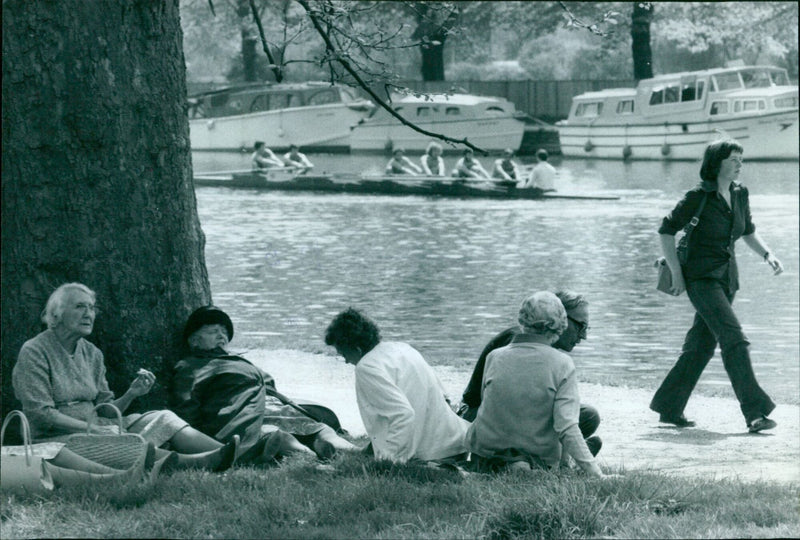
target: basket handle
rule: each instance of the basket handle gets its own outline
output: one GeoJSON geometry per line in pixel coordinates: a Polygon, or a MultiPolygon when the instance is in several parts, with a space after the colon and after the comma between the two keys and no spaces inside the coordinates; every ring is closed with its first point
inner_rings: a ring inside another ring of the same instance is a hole
{"type": "MultiPolygon", "coordinates": [[[[99,408],[104,407],[110,407],[115,412],[118,421],[120,434],[125,433],[123,426],[122,416],[120,410],[112,403],[107,402],[98,404],[92,409],[95,413],[99,408]]],[[[89,418],[87,422],[87,434],[90,433],[94,417],[94,416],[89,418]]]]}
{"type": "Polygon", "coordinates": [[[0,447],[2,444],[7,426],[13,418],[18,417],[20,420],[20,426],[23,439],[23,444],[25,449],[26,465],[28,468],[31,464],[32,451],[31,442],[30,426],[27,418],[22,411],[14,410],[9,412],[3,422],[2,427],[0,430],[0,447]]]}

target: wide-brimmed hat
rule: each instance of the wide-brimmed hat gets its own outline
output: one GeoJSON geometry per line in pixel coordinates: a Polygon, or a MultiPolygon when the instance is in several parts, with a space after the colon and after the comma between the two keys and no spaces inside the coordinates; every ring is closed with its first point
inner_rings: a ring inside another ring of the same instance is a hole
{"type": "Polygon", "coordinates": [[[209,305],[198,308],[189,317],[183,332],[183,339],[186,343],[190,336],[196,331],[206,325],[213,324],[220,324],[226,327],[229,342],[234,334],[233,324],[229,316],[219,308],[213,305],[209,305]]]}

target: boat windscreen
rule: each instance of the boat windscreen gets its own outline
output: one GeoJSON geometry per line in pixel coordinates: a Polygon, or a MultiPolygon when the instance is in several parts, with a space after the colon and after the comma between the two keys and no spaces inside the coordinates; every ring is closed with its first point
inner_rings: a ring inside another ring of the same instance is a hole
{"type": "Polygon", "coordinates": [[[713,76],[713,77],[717,91],[722,91],[742,88],[742,83],[737,72],[728,72],[726,73],[720,73],[713,76]]]}

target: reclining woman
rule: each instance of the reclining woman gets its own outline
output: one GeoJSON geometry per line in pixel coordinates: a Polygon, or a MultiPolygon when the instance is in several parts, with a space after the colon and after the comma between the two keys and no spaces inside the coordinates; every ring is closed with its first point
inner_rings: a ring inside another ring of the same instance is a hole
{"type": "Polygon", "coordinates": [[[560,300],[552,292],[540,291],[525,299],[519,311],[518,321],[522,332],[513,337],[509,345],[492,351],[487,357],[482,382],[482,400],[475,419],[467,431],[466,443],[478,472],[492,472],[506,468],[525,470],[536,468],[553,468],[567,464],[570,455],[583,471],[598,478],[604,476],[591,453],[579,429],[579,413],[580,405],[574,364],[568,355],[551,347],[567,327],[566,311],[560,300]]]}
{"type": "MultiPolygon", "coordinates": [[[[96,314],[94,291],[80,283],[66,283],[57,288],[49,297],[42,318],[48,328],[22,346],[12,373],[12,381],[15,394],[22,404],[23,411],[30,421],[32,436],[36,442],[63,441],[71,434],[89,431],[101,434],[118,433],[118,419],[106,417],[113,413],[109,407],[94,408],[100,403],[112,403],[123,413],[135,398],[147,394],[155,381],[155,375],[143,369],[123,395],[116,399],[107,382],[103,353],[85,338],[92,332],[96,314]]],[[[162,471],[168,468],[202,468],[220,471],[229,468],[235,460],[238,438],[224,445],[189,426],[187,422],[167,409],[123,416],[123,427],[128,432],[139,434],[155,447],[155,457],[162,471]],[[173,452],[160,448],[168,443],[173,452]]],[[[94,472],[89,464],[76,461],[77,457],[64,450],[51,461],[56,465],[94,472]]]]}
{"type": "Polygon", "coordinates": [[[339,450],[357,450],[355,446],[341,437],[329,426],[305,415],[284,402],[278,396],[273,378],[241,356],[229,354],[226,349],[234,334],[233,322],[225,312],[214,306],[204,306],[194,311],[187,321],[183,336],[190,353],[176,364],[173,382],[173,409],[203,432],[219,441],[228,441],[237,434],[242,439],[240,461],[253,464],[270,463],[279,458],[294,453],[315,454],[322,459],[329,459],[339,450]]]}

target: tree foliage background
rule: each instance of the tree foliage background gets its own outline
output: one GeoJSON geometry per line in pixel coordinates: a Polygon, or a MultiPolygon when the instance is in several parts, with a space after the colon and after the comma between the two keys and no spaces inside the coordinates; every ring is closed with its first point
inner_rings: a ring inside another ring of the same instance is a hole
{"type": "MultiPolygon", "coordinates": [[[[529,79],[630,79],[633,75],[630,38],[632,2],[457,2],[331,1],[309,3],[330,6],[341,24],[346,20],[351,40],[375,45],[370,51],[371,59],[387,68],[399,79],[422,79],[420,41],[422,23],[442,24],[450,10],[458,11],[454,24],[442,33],[446,80],[529,79]],[[603,26],[605,36],[570,28],[565,8],[582,21],[601,21],[604,13],[615,12],[621,14],[603,26]],[[419,17],[427,4],[437,8],[427,20],[419,17]]],[[[718,67],[728,60],[741,59],[746,63],[766,63],[788,68],[791,78],[798,78],[798,6],[796,2],[655,2],[651,28],[654,74],[718,67]]],[[[243,18],[236,13],[240,0],[213,0],[215,15],[211,13],[208,0],[181,0],[188,81],[228,81],[243,80],[241,27],[254,24],[251,14],[243,18]]],[[[269,46],[282,66],[286,80],[328,79],[329,73],[321,40],[311,27],[303,8],[293,0],[253,0],[260,14],[269,46]]],[[[259,79],[272,80],[266,56],[258,46],[259,79]]],[[[356,59],[358,53],[348,49],[347,54],[356,59]]]]}

